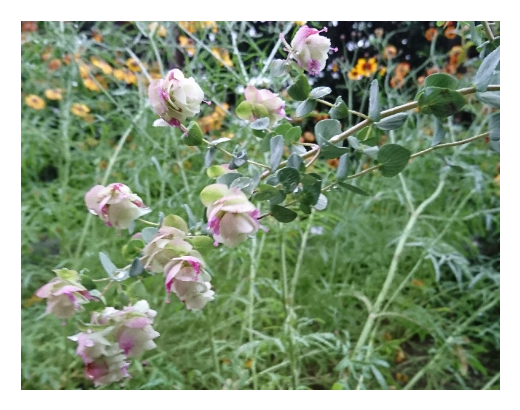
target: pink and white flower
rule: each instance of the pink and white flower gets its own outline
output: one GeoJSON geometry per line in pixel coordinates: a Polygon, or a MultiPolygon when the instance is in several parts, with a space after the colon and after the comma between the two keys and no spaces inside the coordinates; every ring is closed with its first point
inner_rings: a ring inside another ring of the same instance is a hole
{"type": "Polygon", "coordinates": [[[165,279],[165,286],[168,294],[173,291],[186,306],[190,310],[199,310],[203,308],[208,301],[213,300],[214,293],[211,289],[210,278],[209,274],[202,269],[204,264],[203,260],[197,252],[193,251],[194,256],[185,256],[173,259],[164,267],[165,279]]]}
{"type": "Polygon", "coordinates": [[[243,192],[236,188],[228,188],[228,186],[223,184],[213,184],[204,188],[200,195],[202,203],[207,207],[208,229],[212,231],[215,242],[215,246],[221,243],[229,247],[234,247],[246,240],[248,236],[256,233],[261,227],[258,221],[259,215],[258,209],[251,203],[243,192]]]}
{"type": "Polygon", "coordinates": [[[98,216],[104,221],[107,226],[113,226],[119,230],[128,228],[133,221],[152,211],[145,205],[139,196],[131,192],[129,187],[121,183],[112,183],[105,187],[101,185],[97,185],[91,188],[85,196],[85,202],[88,210],[93,214],[98,216]]]}
{"type": "Polygon", "coordinates": [[[310,74],[314,75],[320,72],[325,68],[329,50],[331,50],[331,40],[320,35],[321,32],[328,32],[326,27],[320,30],[303,25],[296,33],[292,41],[288,51],[290,51],[289,58],[295,59],[300,66],[310,74]]]}
{"type": "Polygon", "coordinates": [[[84,309],[81,305],[87,303],[92,297],[85,287],[80,284],[77,272],[66,269],[62,269],[53,271],[59,275],[54,278],[48,283],[44,285],[35,292],[36,296],[47,299],[47,306],[46,313],[52,313],[59,318],[64,319],[72,317],[76,311],[84,309]]]}
{"type": "Polygon", "coordinates": [[[162,119],[155,122],[153,126],[160,126],[169,125],[177,127],[188,118],[193,117],[200,112],[200,106],[203,101],[204,95],[202,90],[192,77],[186,78],[182,72],[178,69],[174,69],[168,72],[165,79],[152,80],[148,89],[148,97],[153,110],[162,119]]]}

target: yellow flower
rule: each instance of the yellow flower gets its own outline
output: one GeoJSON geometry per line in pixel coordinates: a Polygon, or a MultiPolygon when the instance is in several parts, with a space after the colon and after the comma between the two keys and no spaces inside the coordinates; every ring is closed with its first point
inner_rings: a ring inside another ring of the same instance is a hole
{"type": "Polygon", "coordinates": [[[25,104],[30,107],[36,110],[40,110],[44,109],[46,105],[44,100],[40,97],[32,94],[25,98],[25,104]]]}
{"type": "Polygon", "coordinates": [[[126,69],[115,69],[113,72],[114,77],[120,81],[124,81],[128,84],[137,84],[137,78],[134,73],[126,69]]]}
{"type": "Polygon", "coordinates": [[[159,26],[157,22],[154,22],[149,25],[149,30],[152,31],[155,29],[156,29],[155,33],[159,36],[161,37],[165,37],[167,33],[167,32],[166,28],[162,25],[159,26]],[[158,25],[158,29],[157,27],[158,25]]]}
{"type": "Polygon", "coordinates": [[[229,67],[233,67],[233,63],[230,58],[228,51],[221,49],[222,48],[213,47],[212,50],[213,55],[214,55],[221,60],[222,60],[223,64],[229,67]]]}
{"type": "Polygon", "coordinates": [[[84,79],[83,80],[83,85],[88,89],[92,91],[100,91],[100,89],[96,83],[90,78],[86,78],[84,79]]]}
{"type": "Polygon", "coordinates": [[[301,26],[305,25],[306,21],[294,21],[295,25],[297,26],[301,26]]]}
{"type": "Polygon", "coordinates": [[[121,69],[115,69],[113,72],[114,77],[118,80],[124,80],[125,76],[125,74],[123,70],[121,69]]]}
{"type": "Polygon", "coordinates": [[[348,78],[351,80],[355,80],[355,81],[359,80],[363,77],[362,75],[359,71],[357,67],[355,67],[350,71],[348,73],[348,78]]]}
{"type": "Polygon", "coordinates": [[[87,116],[90,111],[90,108],[84,104],[74,103],[71,108],[71,112],[75,115],[83,118],[87,116]]]}
{"type": "Polygon", "coordinates": [[[62,98],[62,93],[61,89],[48,89],[46,90],[45,91],[45,95],[47,99],[54,100],[61,100],[62,98]]]}
{"type": "Polygon", "coordinates": [[[97,31],[93,30],[92,33],[92,39],[97,42],[101,43],[103,38],[101,34],[97,31]]]}
{"type": "Polygon", "coordinates": [[[216,22],[214,21],[180,21],[179,24],[182,28],[191,33],[193,33],[196,31],[203,29],[207,27],[211,27],[214,33],[218,32],[218,28],[216,22]]]}
{"type": "Polygon", "coordinates": [[[135,59],[131,58],[128,58],[126,62],[126,66],[133,72],[137,72],[141,71],[141,69],[138,63],[135,59]]]}
{"type": "Polygon", "coordinates": [[[387,68],[385,66],[381,66],[383,67],[380,67],[379,74],[380,76],[384,76],[386,74],[387,68]]]}
{"type": "Polygon", "coordinates": [[[194,56],[195,54],[194,42],[190,39],[187,37],[180,35],[178,39],[179,41],[179,45],[186,50],[187,54],[190,56],[194,56]]]}
{"type": "Polygon", "coordinates": [[[367,60],[364,58],[360,58],[356,64],[356,68],[360,74],[369,77],[374,73],[377,71],[377,63],[375,58],[369,58],[371,59],[367,60]]]}
{"type": "Polygon", "coordinates": [[[89,67],[83,64],[80,64],[79,67],[80,77],[83,79],[85,79],[89,77],[89,71],[90,71],[89,67]]]}
{"type": "Polygon", "coordinates": [[[96,67],[100,69],[104,74],[108,75],[112,74],[113,69],[112,68],[108,63],[94,56],[93,55],[90,59],[91,63],[96,67]]]}

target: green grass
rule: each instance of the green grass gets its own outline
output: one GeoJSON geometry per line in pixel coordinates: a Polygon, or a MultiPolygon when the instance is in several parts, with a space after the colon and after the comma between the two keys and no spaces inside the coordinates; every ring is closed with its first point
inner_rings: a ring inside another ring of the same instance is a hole
{"type": "MultiPolygon", "coordinates": [[[[205,256],[217,297],[200,312],[187,311],[177,299],[166,305],[162,276],[144,276],[141,285],[128,292],[132,302],[144,297],[158,313],[154,327],[161,335],[156,341],[158,347],[130,365],[131,378],[121,388],[117,383],[105,389],[352,389],[464,389],[499,388],[500,352],[499,300],[499,249],[492,249],[500,236],[500,203],[494,178],[499,157],[481,140],[465,146],[448,148],[414,159],[398,177],[386,178],[376,171],[353,181],[371,195],[366,197],[347,191],[328,192],[328,208],[283,226],[270,217],[261,221],[270,229],[232,250],[220,247],[205,256]],[[382,310],[364,345],[354,351],[368,316],[368,307],[375,302],[388,274],[397,244],[410,218],[410,203],[415,209],[436,190],[447,159],[463,171],[450,170],[440,194],[425,209],[409,233],[382,310]]],[[[53,45],[54,56],[79,51],[86,62],[92,53],[114,63],[117,50],[126,61],[128,46],[150,65],[156,59],[153,45],[137,31],[111,30],[108,23],[96,24],[105,37],[101,45],[87,39],[71,24],[46,23],[22,49],[22,93],[42,95],[46,87],[64,88],[62,101],[50,102],[41,112],[22,105],[22,365],[21,389],[93,389],[92,384],[84,377],[82,360],[74,353],[76,345],[65,337],[79,332],[71,319],[64,327],[56,317],[44,317],[44,302],[27,302],[37,289],[53,277],[52,268],[84,269],[93,279],[105,278],[97,253],[107,252],[118,267],[127,263],[119,251],[129,238],[125,231],[120,236],[86,211],[83,196],[96,183],[124,182],[154,210],[146,219],[156,221],[159,211],[187,216],[182,206],[188,203],[200,220],[204,211],[197,194],[211,181],[204,172],[204,149],[185,147],[180,140],[180,132],[150,126],[156,117],[147,106],[144,84],[129,86],[114,80],[107,93],[90,91],[82,86],[77,65],[63,65],[58,72],[49,71],[39,56],[47,45],[53,45]],[[95,120],[91,124],[69,113],[73,102],[89,105],[95,120]],[[76,48],[78,38],[88,45],[89,54],[76,48]],[[118,152],[116,148],[123,135],[128,136],[118,152]]],[[[232,69],[221,65],[196,42],[197,57],[184,70],[198,80],[211,102],[224,103],[237,85],[246,85],[236,55],[232,69]]],[[[415,153],[430,146],[431,118],[413,113],[405,125],[387,136],[415,153]]],[[[222,131],[235,133],[234,141],[251,150],[249,158],[263,158],[256,140],[229,109],[222,131]]],[[[470,137],[486,130],[482,107],[475,102],[469,109],[477,114],[468,128],[449,121],[448,142],[470,137]]],[[[275,41],[256,42],[258,56],[241,54],[249,77],[262,71],[261,59],[269,55],[275,41]]],[[[158,38],[157,47],[166,62],[180,51],[171,31],[165,39],[158,38]]],[[[228,26],[221,25],[215,41],[223,48],[232,49],[228,26]]],[[[313,169],[325,176],[324,186],[333,179],[334,171],[319,160],[313,169]]],[[[394,105],[408,101],[413,92],[392,90],[394,105]]],[[[106,296],[110,306],[122,308],[123,302],[112,287],[106,296]]],[[[239,21],[232,27],[240,33],[239,41],[250,41],[239,21]]],[[[223,163],[229,159],[218,153],[214,163],[223,163]]],[[[170,22],[167,27],[182,34],[182,29],[170,22]]],[[[205,114],[212,113],[214,106],[203,108],[205,114]]],[[[101,309],[101,301],[92,306],[101,309]]]]}

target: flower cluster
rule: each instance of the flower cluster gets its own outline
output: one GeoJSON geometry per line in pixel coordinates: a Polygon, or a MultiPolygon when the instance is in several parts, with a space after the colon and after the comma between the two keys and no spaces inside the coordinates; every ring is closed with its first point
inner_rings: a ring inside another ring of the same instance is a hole
{"type": "Polygon", "coordinates": [[[210,276],[203,268],[205,264],[200,254],[191,244],[186,241],[187,229],[183,220],[178,216],[173,223],[178,226],[168,226],[166,220],[149,243],[143,249],[143,261],[145,269],[158,273],[162,272],[165,277],[165,286],[168,296],[173,291],[186,306],[190,310],[201,310],[207,302],[213,300],[214,293],[211,289],[210,276]]]}
{"type": "Polygon", "coordinates": [[[58,275],[49,282],[44,285],[35,292],[36,296],[47,299],[47,305],[46,314],[51,313],[62,319],[66,319],[71,317],[78,311],[83,309],[81,305],[87,303],[92,297],[85,287],[79,282],[79,276],[76,271],[65,269],[58,269],[53,271],[58,275]]]}
{"type": "Polygon", "coordinates": [[[208,186],[202,190],[200,197],[201,201],[207,208],[208,229],[213,233],[215,244],[221,243],[229,247],[234,247],[246,240],[248,236],[256,233],[261,227],[258,221],[259,215],[258,209],[251,203],[243,192],[236,188],[228,188],[228,186],[223,184],[214,184],[208,186]]]}
{"type": "Polygon", "coordinates": [[[157,346],[152,340],[160,335],[152,327],[156,311],[150,309],[148,302],[141,300],[132,306],[117,310],[112,307],[107,307],[100,313],[92,313],[90,328],[68,338],[78,343],[76,352],[82,359],[86,366],[85,371],[86,376],[94,382],[95,386],[99,386],[122,380],[123,378],[130,377],[127,370],[129,364],[125,359],[139,357],[144,351],[151,350],[157,346]]]}
{"type": "Polygon", "coordinates": [[[113,183],[105,187],[101,185],[97,185],[91,188],[85,196],[86,206],[91,213],[98,216],[104,221],[107,226],[114,226],[117,230],[126,229],[131,225],[132,221],[150,212],[150,208],[144,205],[140,197],[132,193],[129,187],[120,183],[113,183]]]}
{"type": "Polygon", "coordinates": [[[170,125],[178,128],[187,118],[193,117],[200,112],[200,106],[203,101],[204,95],[202,90],[192,77],[185,78],[183,73],[178,69],[174,69],[168,72],[165,79],[160,79],[152,80],[148,89],[148,95],[151,106],[153,110],[161,119],[154,122],[154,126],[165,126],[170,125]]]}

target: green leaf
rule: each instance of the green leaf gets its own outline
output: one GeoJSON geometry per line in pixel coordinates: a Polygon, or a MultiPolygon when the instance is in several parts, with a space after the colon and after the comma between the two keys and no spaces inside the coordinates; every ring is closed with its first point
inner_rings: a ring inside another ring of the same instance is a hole
{"type": "Polygon", "coordinates": [[[340,383],[336,382],[335,382],[332,387],[331,390],[344,390],[343,386],[340,383]]]}
{"type": "Polygon", "coordinates": [[[266,131],[264,130],[251,130],[252,134],[259,138],[264,138],[266,134],[266,131]]]}
{"type": "Polygon", "coordinates": [[[286,196],[286,194],[281,190],[279,190],[276,195],[270,198],[269,200],[271,205],[277,205],[281,203],[285,200],[286,196]]]}
{"type": "Polygon", "coordinates": [[[490,136],[490,140],[493,141],[499,141],[500,139],[500,113],[494,113],[490,118],[489,126],[490,136]]]}
{"type": "Polygon", "coordinates": [[[386,144],[381,147],[378,154],[378,162],[383,165],[380,168],[382,175],[386,177],[392,177],[400,173],[407,165],[411,155],[411,152],[407,149],[397,144],[386,144]]]}
{"type": "Polygon", "coordinates": [[[274,128],[273,132],[274,130],[275,135],[280,135],[285,136],[285,135],[289,130],[293,128],[291,124],[285,123],[283,123],[274,128]]]}
{"type": "Polygon", "coordinates": [[[147,227],[142,230],[142,238],[145,243],[148,244],[158,232],[158,229],[154,227],[147,227]]]}
{"type": "Polygon", "coordinates": [[[431,87],[447,88],[453,90],[457,89],[458,82],[457,78],[454,77],[448,74],[442,73],[435,73],[426,77],[424,84],[424,88],[431,87]]]}
{"type": "Polygon", "coordinates": [[[320,136],[328,141],[333,137],[341,133],[341,125],[339,121],[334,119],[326,119],[318,122],[315,126],[314,132],[316,136],[320,136]]]}
{"type": "Polygon", "coordinates": [[[446,134],[444,127],[441,121],[436,117],[434,120],[434,133],[431,145],[432,146],[438,145],[444,138],[446,134]]]}
{"type": "Polygon", "coordinates": [[[235,111],[236,115],[241,119],[245,120],[249,120],[252,116],[252,104],[247,101],[242,101],[237,107],[235,111]]]}
{"type": "Polygon", "coordinates": [[[318,200],[314,206],[315,209],[319,211],[326,209],[327,205],[328,205],[328,201],[325,195],[321,193],[319,194],[318,200]]]}
{"type": "Polygon", "coordinates": [[[227,173],[220,176],[216,179],[216,183],[223,184],[230,186],[234,180],[243,176],[241,173],[237,172],[229,172],[231,173],[227,173]]]}
{"type": "Polygon", "coordinates": [[[282,206],[276,205],[272,205],[270,209],[270,211],[274,218],[280,222],[284,223],[288,223],[293,221],[297,216],[297,213],[289,209],[282,206]]]}
{"type": "Polygon", "coordinates": [[[284,137],[285,141],[286,141],[287,145],[291,145],[293,143],[298,141],[302,134],[302,130],[300,126],[294,126],[296,127],[291,127],[291,129],[285,133],[284,137]]]}
{"type": "Polygon", "coordinates": [[[192,228],[196,227],[197,223],[197,220],[196,220],[192,211],[189,205],[187,204],[181,204],[182,208],[186,211],[188,217],[188,221],[190,228],[192,228]]]}
{"type": "Polygon", "coordinates": [[[486,91],[487,86],[490,84],[492,79],[494,75],[494,71],[500,61],[500,45],[499,47],[486,56],[482,62],[476,74],[474,81],[474,85],[477,91],[482,92],[486,91]]]}
{"type": "Polygon", "coordinates": [[[145,245],[144,241],[140,239],[131,239],[129,242],[122,247],[122,254],[125,259],[130,261],[140,254],[143,249],[145,245]]]}
{"type": "Polygon", "coordinates": [[[162,226],[173,227],[182,231],[186,233],[188,233],[189,229],[187,224],[183,218],[177,215],[169,214],[169,215],[165,217],[162,226]]]}
{"type": "Polygon", "coordinates": [[[348,167],[349,163],[348,154],[344,154],[339,157],[339,159],[338,164],[336,172],[336,177],[338,180],[346,177],[348,173],[348,167]]]}
{"type": "Polygon", "coordinates": [[[465,98],[459,92],[447,89],[448,88],[429,87],[424,89],[419,98],[418,104],[422,112],[426,114],[433,114],[438,117],[444,118],[452,115],[461,110],[466,103],[465,98]]]}
{"type": "Polygon", "coordinates": [[[150,296],[149,295],[144,285],[141,280],[137,280],[130,286],[127,289],[128,296],[131,298],[146,299],[150,296]]]}
{"type": "Polygon", "coordinates": [[[286,167],[278,171],[277,175],[280,182],[283,186],[283,189],[286,194],[292,193],[298,185],[300,181],[300,176],[299,171],[293,168],[286,167]]]}
{"type": "Polygon", "coordinates": [[[225,168],[220,165],[213,165],[206,169],[206,173],[209,178],[216,178],[226,173],[227,171],[225,168]]]}
{"type": "Polygon", "coordinates": [[[135,258],[132,263],[129,272],[129,276],[131,277],[135,277],[141,274],[144,270],[144,266],[141,261],[140,258],[135,258]]]}
{"type": "Polygon", "coordinates": [[[320,176],[314,173],[308,173],[310,174],[305,174],[301,177],[302,187],[303,187],[302,194],[300,201],[304,204],[310,206],[314,206],[318,202],[321,191],[321,185],[322,181],[320,176]]]}
{"type": "Polygon", "coordinates": [[[393,130],[403,125],[408,117],[408,113],[399,113],[385,118],[378,122],[373,123],[376,127],[382,130],[393,130]]]}
{"type": "Polygon", "coordinates": [[[347,106],[343,100],[341,96],[340,96],[336,98],[335,106],[333,107],[329,110],[329,114],[332,119],[342,119],[348,117],[349,113],[348,107],[347,106]]]}
{"type": "Polygon", "coordinates": [[[274,172],[278,167],[281,161],[283,153],[284,147],[284,139],[282,135],[277,135],[270,140],[270,160],[271,172],[274,172]]]}
{"type": "Polygon", "coordinates": [[[386,381],[381,373],[377,367],[373,365],[370,366],[372,372],[374,376],[378,382],[380,386],[383,390],[387,390],[388,388],[386,381]]]}
{"type": "Polygon", "coordinates": [[[214,147],[209,147],[205,155],[204,162],[204,167],[206,168],[210,167],[211,164],[217,151],[218,150],[214,147]]]}
{"type": "Polygon", "coordinates": [[[270,67],[270,71],[272,76],[275,77],[279,77],[286,73],[287,71],[288,65],[286,60],[276,59],[271,62],[270,67]]]}
{"type": "Polygon", "coordinates": [[[378,80],[374,79],[371,84],[370,88],[369,97],[369,108],[368,115],[371,120],[375,122],[380,120],[381,116],[380,113],[381,111],[379,99],[379,91],[378,80]]]}
{"type": "Polygon", "coordinates": [[[265,118],[260,118],[256,120],[249,125],[250,128],[254,130],[261,130],[265,129],[269,126],[270,122],[269,118],[267,117],[263,117],[265,118]]]}
{"type": "Polygon", "coordinates": [[[361,151],[363,154],[368,156],[373,159],[376,159],[378,154],[379,148],[378,146],[367,146],[369,147],[364,147],[361,151]]]}
{"type": "Polygon", "coordinates": [[[104,296],[102,295],[100,291],[96,289],[93,289],[89,291],[89,292],[91,296],[100,300],[106,305],[106,300],[104,296]]]}
{"type": "Polygon", "coordinates": [[[339,186],[344,188],[354,193],[365,196],[370,196],[368,195],[370,194],[356,186],[339,181],[338,184],[339,186]]]}
{"type": "Polygon", "coordinates": [[[201,235],[199,236],[189,237],[184,240],[186,241],[192,245],[196,250],[202,253],[206,252],[209,250],[214,248],[214,239],[208,236],[201,235]]]}
{"type": "Polygon", "coordinates": [[[500,141],[494,141],[490,140],[489,143],[490,149],[495,152],[500,153],[500,141]]]}
{"type": "Polygon", "coordinates": [[[498,91],[487,91],[482,93],[478,92],[476,94],[477,99],[483,103],[490,106],[494,108],[500,108],[500,92],[498,91]]]}
{"type": "Polygon", "coordinates": [[[349,148],[345,147],[339,147],[331,143],[324,139],[321,135],[317,135],[316,138],[318,143],[320,147],[320,154],[322,158],[326,159],[330,159],[337,158],[349,152],[349,148]]]}
{"type": "Polygon", "coordinates": [[[300,103],[296,109],[295,114],[298,117],[302,117],[310,113],[315,108],[317,103],[316,100],[313,100],[309,99],[300,103]]]}
{"type": "Polygon", "coordinates": [[[316,99],[321,98],[331,93],[332,92],[331,88],[327,87],[319,87],[312,89],[312,90],[309,94],[309,99],[316,99]]]}
{"type": "Polygon", "coordinates": [[[188,127],[187,128],[188,135],[183,137],[182,140],[183,141],[185,145],[192,146],[197,146],[202,144],[203,136],[202,130],[196,121],[191,121],[188,127]]]}
{"type": "Polygon", "coordinates": [[[64,280],[76,282],[79,280],[79,276],[77,271],[64,268],[62,269],[56,269],[52,271],[60,278],[64,280]]]}
{"type": "Polygon", "coordinates": [[[292,152],[287,161],[287,167],[292,168],[293,168],[299,171],[303,171],[305,170],[305,166],[304,162],[301,157],[297,154],[292,152]]]}
{"type": "Polygon", "coordinates": [[[279,190],[272,186],[273,185],[263,184],[259,184],[257,188],[256,189],[255,195],[255,199],[260,201],[265,200],[271,199],[273,197],[278,194],[279,190]]]}
{"type": "Polygon", "coordinates": [[[90,291],[91,290],[98,288],[97,287],[95,283],[88,275],[82,274],[80,275],[79,275],[81,283],[86,289],[90,291]]]}
{"type": "Polygon", "coordinates": [[[288,93],[290,97],[297,101],[303,101],[307,99],[311,88],[308,82],[307,76],[301,73],[296,79],[294,83],[287,89],[287,93],[288,93]]]}
{"type": "Polygon", "coordinates": [[[114,278],[113,274],[117,269],[116,265],[114,265],[109,256],[102,252],[99,252],[99,258],[104,269],[108,276],[113,279],[114,278]]]}
{"type": "Polygon", "coordinates": [[[245,150],[240,150],[242,151],[237,152],[232,159],[229,164],[229,169],[231,170],[235,170],[239,168],[241,166],[247,163],[247,155],[245,150]]]}
{"type": "Polygon", "coordinates": [[[230,188],[236,188],[241,190],[248,195],[251,195],[255,187],[251,178],[247,177],[240,177],[233,180],[233,181],[230,186],[230,188]]]}

